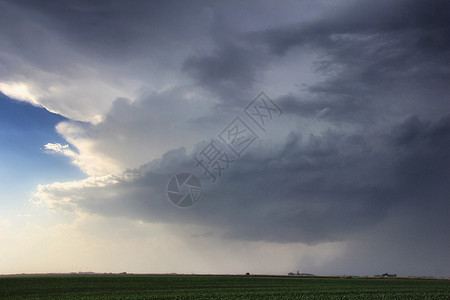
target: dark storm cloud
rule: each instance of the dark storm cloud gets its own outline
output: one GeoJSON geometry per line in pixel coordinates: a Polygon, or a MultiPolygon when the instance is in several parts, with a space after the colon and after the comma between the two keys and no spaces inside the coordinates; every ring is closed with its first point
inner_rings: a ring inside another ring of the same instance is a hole
{"type": "MultiPolygon", "coordinates": [[[[96,213],[126,214],[151,221],[186,222],[220,227],[226,231],[228,237],[285,242],[298,241],[312,243],[340,240],[352,232],[368,228],[382,221],[393,206],[408,205],[410,209],[420,209],[425,197],[431,206],[446,198],[449,163],[449,135],[448,116],[436,121],[447,107],[447,89],[442,83],[448,76],[448,52],[445,47],[444,35],[448,30],[446,3],[437,1],[424,6],[419,2],[385,2],[364,6],[359,4],[343,10],[332,18],[292,27],[270,30],[253,35],[260,42],[266,43],[279,56],[296,46],[306,46],[324,50],[329,56],[316,64],[318,70],[326,75],[323,81],[308,87],[309,100],[293,95],[278,99],[288,113],[307,117],[313,115],[346,122],[351,121],[362,128],[374,127],[369,130],[346,133],[332,127],[322,133],[301,137],[301,130],[294,130],[277,151],[261,149],[247,154],[218,184],[211,185],[205,195],[205,200],[195,209],[184,211],[173,210],[165,200],[165,181],[178,170],[192,169],[193,160],[182,151],[169,152],[147,172],[146,166],[138,172],[145,174],[137,181],[120,183],[111,189],[120,191],[121,196],[107,200],[101,193],[84,200],[80,205],[96,213]],[[412,89],[416,96],[409,102],[394,98],[407,89],[412,89]],[[432,87],[437,88],[434,95],[429,93],[432,87]],[[391,96],[384,90],[391,86],[391,96]],[[412,112],[418,113],[415,117],[407,117],[412,112]]],[[[219,48],[209,55],[189,57],[184,63],[184,69],[207,88],[225,94],[252,84],[258,63],[247,46],[234,42],[219,43],[219,48]]]]}
{"type": "Polygon", "coordinates": [[[238,100],[242,100],[243,94],[252,87],[253,83],[256,78],[256,72],[259,65],[262,64],[261,54],[250,50],[242,46],[230,43],[218,49],[213,54],[205,56],[194,56],[189,58],[185,61],[183,69],[196,79],[202,86],[221,97],[229,105],[238,100]]]}
{"type": "Polygon", "coordinates": [[[300,46],[332,46],[336,43],[333,39],[336,35],[351,34],[361,34],[365,35],[378,34],[384,34],[409,33],[417,35],[417,48],[446,51],[449,40],[444,38],[449,29],[449,3],[444,0],[435,1],[379,1],[375,2],[365,1],[354,1],[351,5],[342,7],[330,13],[323,18],[316,22],[302,23],[284,28],[273,29],[255,35],[265,42],[274,53],[281,55],[293,47],[300,46]]]}
{"type": "MultiPolygon", "coordinates": [[[[192,157],[182,148],[168,152],[160,159],[140,168],[115,177],[115,185],[101,179],[97,183],[89,182],[77,187],[51,185],[40,190],[54,197],[49,203],[53,207],[68,210],[79,209],[93,214],[141,220],[148,222],[198,226],[200,234],[207,232],[209,236],[233,240],[279,242],[284,243],[299,242],[313,244],[332,241],[344,241],[347,247],[342,256],[316,270],[322,274],[375,274],[388,271],[403,275],[431,275],[448,276],[449,215],[450,133],[450,118],[447,116],[436,122],[429,122],[413,117],[400,121],[385,135],[380,136],[341,134],[330,130],[322,134],[302,138],[298,133],[291,133],[280,147],[273,148],[261,146],[247,152],[243,158],[235,162],[215,184],[208,183],[208,178],[200,176],[201,170],[195,167],[192,157]],[[202,180],[205,194],[197,205],[189,209],[176,209],[167,201],[166,186],[170,177],[180,171],[187,171],[197,174],[202,180]]],[[[181,235],[187,234],[179,229],[181,235]]]]}
{"type": "Polygon", "coordinates": [[[392,141],[397,149],[403,154],[402,159],[397,162],[398,166],[397,171],[401,179],[398,184],[411,192],[410,197],[423,204],[435,201],[449,201],[449,193],[448,183],[450,179],[450,115],[446,115],[434,123],[421,121],[417,116],[409,118],[393,130],[392,137],[392,141]]]}
{"type": "MultiPolygon", "coordinates": [[[[204,199],[194,208],[187,210],[174,209],[166,200],[165,187],[170,176],[183,169],[198,174],[202,171],[194,167],[193,159],[185,153],[184,149],[168,152],[162,159],[135,171],[139,176],[131,182],[125,181],[104,188],[93,187],[93,195],[76,204],[90,212],[148,220],[152,222],[168,222],[204,225],[219,228],[225,232],[225,237],[249,240],[261,240],[281,242],[298,242],[315,243],[340,240],[355,232],[360,232],[383,221],[391,208],[400,205],[408,205],[410,210],[421,209],[424,204],[423,198],[428,194],[427,206],[435,206],[447,197],[448,189],[443,187],[450,171],[449,156],[450,119],[446,118],[438,122],[421,128],[417,148],[408,147],[408,151],[402,151],[398,141],[404,141],[410,130],[410,119],[396,126],[392,135],[383,138],[385,149],[381,152],[371,150],[372,137],[344,135],[328,131],[319,136],[312,135],[305,139],[295,133],[290,134],[282,147],[275,151],[252,151],[231,165],[231,169],[216,184],[207,184],[207,177],[202,178],[206,185],[204,199]],[[112,190],[116,196],[111,197],[112,190]]],[[[91,193],[89,187],[81,193],[91,193]]],[[[68,196],[64,191],[61,197],[68,196]]]]}
{"type": "Polygon", "coordinates": [[[450,4],[446,1],[382,1],[380,2],[359,2],[324,19],[314,22],[260,32],[253,35],[255,39],[263,42],[275,55],[283,55],[296,48],[323,53],[322,58],[315,61],[315,71],[325,77],[322,81],[305,87],[308,94],[299,98],[292,95],[281,99],[282,103],[292,109],[286,111],[303,115],[317,114],[321,109],[329,108],[326,117],[361,123],[372,121],[383,113],[396,114],[402,109],[404,114],[430,114],[426,117],[438,118],[441,113],[441,108],[449,109],[449,90],[450,72],[449,64],[450,58],[449,45],[450,27],[450,4]]]}
{"type": "Polygon", "coordinates": [[[362,101],[362,97],[358,97],[357,95],[339,98],[335,95],[332,97],[322,97],[308,98],[291,95],[283,96],[278,99],[285,109],[288,114],[295,114],[302,117],[309,117],[313,116],[320,117],[339,122],[343,121],[347,122],[352,121],[367,121],[367,104],[362,101]]]}
{"type": "MultiPolygon", "coordinates": [[[[386,140],[391,155],[386,157],[393,172],[391,186],[394,200],[384,220],[366,231],[358,233],[350,240],[349,246],[351,250],[338,262],[333,262],[328,268],[339,270],[346,269],[348,273],[359,273],[358,268],[368,268],[380,273],[395,268],[396,272],[406,275],[418,274],[448,276],[448,270],[450,263],[450,259],[447,254],[450,247],[450,223],[449,219],[450,211],[450,116],[446,115],[436,122],[423,121],[416,116],[409,117],[393,128],[386,140]],[[358,261],[358,267],[353,266],[354,261],[358,261]]],[[[387,174],[383,171],[380,175],[387,174]]]]}
{"type": "Polygon", "coordinates": [[[236,106],[239,107],[243,102],[247,100],[252,90],[254,83],[258,78],[257,72],[266,66],[268,57],[257,44],[248,43],[246,36],[232,28],[231,24],[225,23],[225,16],[215,10],[210,10],[212,23],[211,24],[210,33],[214,41],[214,48],[209,52],[200,51],[200,54],[196,54],[186,58],[183,64],[182,70],[192,77],[197,83],[219,99],[224,105],[220,105],[220,109],[236,106]]]}
{"type": "MultiPolygon", "coordinates": [[[[230,32],[214,40],[213,50],[196,52],[180,59],[180,69],[202,87],[220,98],[220,110],[228,103],[241,108],[240,100],[246,98],[262,71],[277,63],[281,56],[296,61],[295,51],[319,54],[313,68],[322,79],[305,87],[302,94],[288,91],[277,99],[288,117],[298,120],[311,121],[311,127],[318,127],[314,134],[305,134],[303,128],[287,128],[288,135],[281,145],[260,145],[232,165],[218,183],[208,184],[204,176],[205,193],[200,203],[192,209],[182,210],[173,208],[166,199],[166,185],[171,176],[182,171],[202,173],[183,149],[169,151],[159,160],[115,178],[116,184],[93,184],[71,189],[60,189],[54,186],[43,187],[43,192],[54,196],[50,202],[54,206],[73,209],[64,199],[69,199],[78,207],[93,213],[159,222],[203,225],[214,228],[226,238],[267,241],[316,243],[355,239],[358,250],[350,249],[348,257],[365,251],[380,256],[364,246],[364,242],[379,249],[393,245],[396,239],[406,244],[392,246],[392,257],[400,257],[407,245],[444,257],[442,249],[449,249],[448,230],[449,224],[450,136],[449,97],[450,67],[450,4],[446,1],[355,1],[313,21],[243,34],[230,32]],[[439,244],[439,251],[425,250],[439,244]],[[396,226],[388,234],[389,226],[396,226]]],[[[85,27],[79,34],[95,45],[85,27]]],[[[124,103],[116,113],[126,110],[129,104],[124,103]]],[[[202,120],[215,117],[199,116],[196,125],[202,120]]],[[[410,257],[429,259],[416,253],[410,257]]],[[[117,29],[121,36],[127,33],[117,29]]],[[[124,46],[117,51],[127,51],[124,46]]]]}
{"type": "MultiPolygon", "coordinates": [[[[45,29],[57,34],[59,38],[65,39],[72,46],[88,52],[100,59],[124,59],[130,55],[143,55],[142,51],[146,51],[147,55],[156,54],[161,54],[159,46],[163,42],[165,46],[174,48],[194,37],[205,24],[206,19],[202,17],[201,5],[198,1],[192,5],[185,2],[175,1],[166,1],[162,2],[154,1],[66,1],[62,2],[48,1],[13,1],[7,5],[9,9],[3,11],[4,17],[11,16],[11,12],[16,11],[26,15],[30,20],[28,26],[24,26],[23,30],[38,29],[45,29]]],[[[16,28],[11,25],[19,21],[9,18],[3,22],[10,28],[16,28]]],[[[14,39],[23,38],[22,33],[13,37],[14,39]]],[[[26,39],[26,43],[34,40],[26,39]]]]}
{"type": "MultiPolygon", "coordinates": [[[[217,95],[223,103],[230,105],[238,103],[243,94],[247,97],[254,84],[261,81],[263,72],[278,62],[278,57],[287,55],[294,50],[319,54],[313,66],[314,72],[322,75],[323,80],[303,87],[307,94],[300,96],[292,93],[279,99],[287,108],[288,113],[297,113],[304,116],[317,114],[322,110],[321,115],[328,119],[361,123],[368,122],[376,122],[382,112],[392,113],[391,108],[396,104],[406,114],[424,113],[433,118],[438,118],[441,110],[435,107],[448,107],[448,101],[450,73],[449,63],[450,5],[447,1],[433,1],[429,2],[415,1],[376,1],[356,1],[327,13],[318,20],[282,27],[272,28],[247,34],[228,32],[216,38],[217,48],[210,53],[191,56],[184,62],[184,70],[206,89],[217,95]],[[434,108],[429,107],[425,99],[433,104],[434,108]]],[[[290,59],[295,63],[295,58],[290,59]]]]}

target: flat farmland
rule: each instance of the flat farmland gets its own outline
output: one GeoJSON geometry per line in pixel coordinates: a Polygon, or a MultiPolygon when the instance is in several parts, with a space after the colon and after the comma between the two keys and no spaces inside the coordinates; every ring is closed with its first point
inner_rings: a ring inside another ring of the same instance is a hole
{"type": "Polygon", "coordinates": [[[405,279],[311,278],[273,276],[224,276],[204,275],[200,276],[192,275],[26,275],[22,276],[0,276],[0,299],[450,299],[450,280],[405,279]]]}

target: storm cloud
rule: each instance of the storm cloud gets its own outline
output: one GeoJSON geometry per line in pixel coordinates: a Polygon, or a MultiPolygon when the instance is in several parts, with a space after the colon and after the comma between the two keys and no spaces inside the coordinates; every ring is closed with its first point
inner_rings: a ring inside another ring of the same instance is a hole
{"type": "MultiPolygon", "coordinates": [[[[6,92],[13,82],[21,82],[37,95],[35,99],[20,99],[43,106],[68,118],[55,128],[67,142],[71,161],[87,174],[87,179],[38,185],[33,194],[32,202],[46,205],[50,210],[134,220],[155,224],[200,226],[198,235],[230,241],[317,245],[341,242],[347,245],[343,256],[317,272],[384,272],[378,268],[394,267],[405,276],[414,273],[448,276],[450,237],[450,86],[450,2],[437,1],[348,1],[340,3],[285,2],[285,6],[251,1],[245,4],[195,1],[191,2],[103,1],[92,3],[82,1],[58,3],[42,1],[1,2],[0,22],[9,24],[9,30],[1,30],[0,79],[6,92]],[[266,91],[284,112],[265,133],[256,127],[259,138],[213,183],[192,158],[212,140],[219,144],[218,135],[235,116],[243,116],[243,108],[261,91],[266,91]],[[191,172],[201,179],[204,188],[202,199],[191,209],[177,209],[167,201],[167,182],[178,172],[191,172]],[[74,94],[81,99],[74,101],[71,86],[86,86],[85,77],[105,87],[100,93],[95,85],[74,94]],[[269,7],[274,13],[264,19],[269,7]],[[390,248],[389,256],[381,250],[390,248]]],[[[63,145],[56,145],[49,148],[62,149],[63,145]]]]}

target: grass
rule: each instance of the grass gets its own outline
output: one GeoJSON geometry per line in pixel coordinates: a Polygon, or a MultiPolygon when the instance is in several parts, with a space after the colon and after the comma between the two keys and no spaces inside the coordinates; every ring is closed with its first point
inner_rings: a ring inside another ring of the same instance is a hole
{"type": "Polygon", "coordinates": [[[141,275],[62,275],[58,276],[48,275],[29,276],[6,276],[0,277],[0,299],[450,299],[450,280],[393,279],[359,279],[325,278],[271,277],[247,276],[183,276],[179,275],[171,276],[141,275]]]}

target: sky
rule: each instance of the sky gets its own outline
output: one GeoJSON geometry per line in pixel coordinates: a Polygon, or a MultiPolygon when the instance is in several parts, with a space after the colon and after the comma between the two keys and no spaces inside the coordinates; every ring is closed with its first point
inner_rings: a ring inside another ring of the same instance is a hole
{"type": "Polygon", "coordinates": [[[0,0],[0,274],[80,271],[150,273],[283,274],[297,271],[322,275],[370,275],[392,273],[399,275],[450,277],[450,42],[450,2],[442,0],[314,1],[16,1],[0,0]]]}

